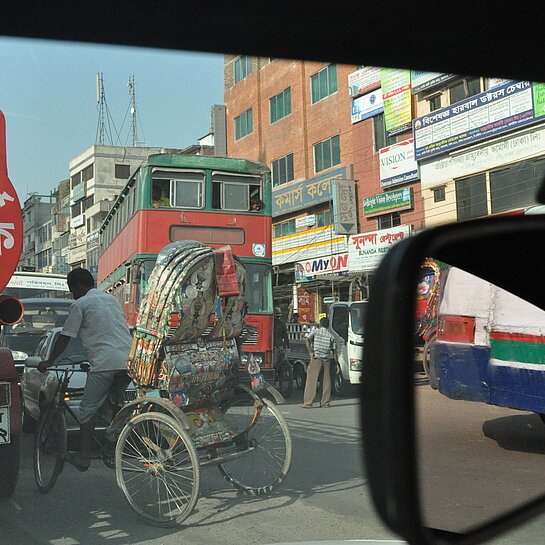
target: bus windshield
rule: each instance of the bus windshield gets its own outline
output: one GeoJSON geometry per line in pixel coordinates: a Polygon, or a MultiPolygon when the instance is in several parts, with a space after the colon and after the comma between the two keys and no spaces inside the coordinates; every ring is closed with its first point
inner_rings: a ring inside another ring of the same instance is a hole
{"type": "Polygon", "coordinates": [[[243,263],[247,271],[248,282],[246,298],[248,306],[248,313],[252,314],[259,313],[272,313],[272,270],[270,265],[253,263],[243,263]]]}

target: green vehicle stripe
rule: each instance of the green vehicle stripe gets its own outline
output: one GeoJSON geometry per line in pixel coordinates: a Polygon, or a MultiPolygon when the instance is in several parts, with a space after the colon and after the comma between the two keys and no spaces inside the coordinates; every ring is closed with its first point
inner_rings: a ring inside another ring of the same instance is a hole
{"type": "Polygon", "coordinates": [[[512,341],[506,340],[495,340],[491,339],[491,357],[503,361],[511,361],[523,363],[540,364],[545,364],[545,344],[541,343],[512,341]]]}

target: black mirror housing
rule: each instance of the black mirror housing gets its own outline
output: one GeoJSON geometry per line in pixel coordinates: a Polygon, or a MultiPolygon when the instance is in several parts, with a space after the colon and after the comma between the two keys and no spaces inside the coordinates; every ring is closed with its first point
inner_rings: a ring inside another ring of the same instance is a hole
{"type": "Polygon", "coordinates": [[[373,500],[380,515],[387,525],[410,543],[419,544],[448,543],[476,543],[502,533],[518,525],[545,510],[545,496],[464,534],[456,534],[424,527],[419,493],[416,443],[414,377],[414,341],[416,317],[416,289],[420,267],[425,258],[431,256],[489,281],[545,310],[545,290],[542,285],[545,274],[545,253],[540,250],[540,245],[545,238],[545,215],[488,218],[443,226],[424,231],[395,245],[386,255],[373,276],[365,327],[364,363],[361,392],[361,413],[365,452],[365,462],[373,500]],[[516,267],[525,264],[523,283],[514,273],[516,267]],[[511,266],[505,267],[507,251],[511,266]]]}

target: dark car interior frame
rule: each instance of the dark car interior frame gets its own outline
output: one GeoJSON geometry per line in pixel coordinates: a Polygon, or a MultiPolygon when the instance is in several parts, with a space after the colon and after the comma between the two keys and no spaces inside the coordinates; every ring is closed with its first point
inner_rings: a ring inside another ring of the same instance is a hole
{"type": "MultiPolygon", "coordinates": [[[[377,66],[400,67],[463,75],[490,76],[545,82],[545,71],[539,59],[545,58],[545,44],[538,21],[533,28],[528,22],[536,21],[535,3],[505,3],[499,8],[488,3],[462,0],[453,9],[449,3],[408,1],[394,6],[389,2],[332,0],[212,0],[197,2],[165,0],[157,4],[139,0],[102,3],[57,1],[54,5],[27,1],[4,5],[0,22],[0,35],[6,36],[112,44],[232,54],[242,54],[377,66]]],[[[408,332],[414,316],[414,295],[409,288],[416,283],[417,262],[433,235],[425,233],[408,244],[401,244],[383,260],[384,281],[376,289],[375,300],[382,299],[384,314],[374,304],[369,311],[368,336],[390,334],[395,342],[383,344],[378,355],[384,368],[382,373],[367,377],[364,395],[393,396],[396,401],[373,407],[372,415],[378,421],[365,429],[367,463],[372,466],[373,496],[380,513],[391,527],[415,543],[425,543],[434,536],[421,528],[415,471],[414,434],[411,363],[413,348],[408,332]],[[394,310],[392,304],[403,299],[408,303],[394,310]],[[394,337],[396,330],[405,333],[394,337]]],[[[474,539],[493,535],[529,516],[540,507],[532,506],[516,515],[481,531],[474,539]]],[[[443,534],[442,539],[454,542],[467,539],[462,536],[443,534]]]]}

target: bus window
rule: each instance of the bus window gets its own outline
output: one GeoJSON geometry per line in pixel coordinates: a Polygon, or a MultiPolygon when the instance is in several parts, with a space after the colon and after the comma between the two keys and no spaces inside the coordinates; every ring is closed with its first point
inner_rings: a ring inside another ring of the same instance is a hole
{"type": "Polygon", "coordinates": [[[135,280],[135,282],[137,285],[135,306],[138,308],[143,298],[145,291],[147,287],[149,278],[156,263],[156,260],[146,260],[141,263],[135,280]]]}
{"type": "Polygon", "coordinates": [[[152,193],[151,202],[153,207],[158,208],[156,207],[170,206],[170,180],[162,179],[155,179],[155,177],[152,181],[152,193]]]}
{"type": "Polygon", "coordinates": [[[171,181],[173,188],[173,205],[177,207],[190,208],[202,208],[203,204],[203,184],[204,180],[202,175],[198,174],[185,174],[184,179],[175,179],[171,181]]]}
{"type": "Polygon", "coordinates": [[[254,177],[222,174],[214,174],[212,188],[212,207],[216,209],[235,211],[250,211],[250,198],[256,198],[261,199],[261,183],[259,179],[254,177]]]}
{"type": "Polygon", "coordinates": [[[257,313],[272,313],[272,285],[271,266],[263,264],[244,263],[247,273],[248,282],[247,287],[246,298],[248,306],[248,313],[252,314],[257,313]]]}

